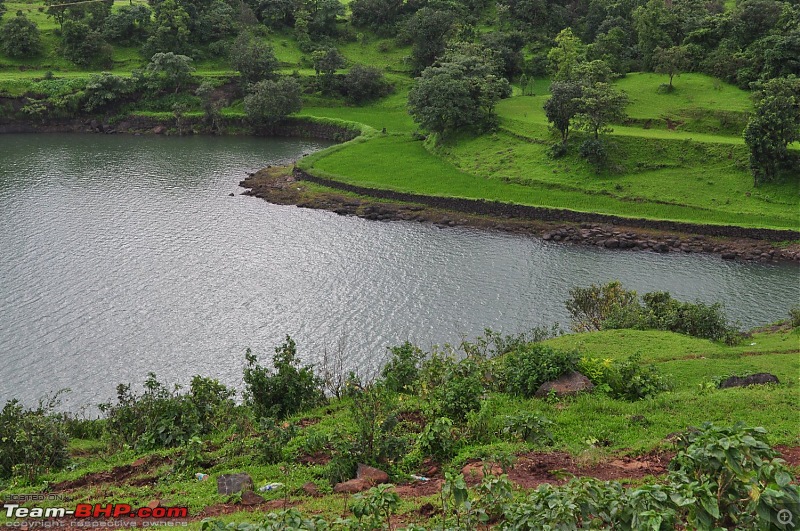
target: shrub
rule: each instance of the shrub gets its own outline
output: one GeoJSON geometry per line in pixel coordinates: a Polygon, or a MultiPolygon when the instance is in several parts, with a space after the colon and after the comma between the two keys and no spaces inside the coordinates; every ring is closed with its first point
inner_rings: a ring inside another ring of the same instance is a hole
{"type": "Polygon", "coordinates": [[[754,528],[767,529],[769,523],[781,523],[777,516],[780,511],[800,507],[800,488],[791,484],[792,478],[783,461],[776,458],[777,454],[767,443],[766,432],[763,428],[750,428],[740,422],[732,427],[719,427],[707,422],[698,430],[690,430],[679,441],[680,450],[669,466],[680,485],[700,485],[705,492],[699,503],[688,505],[688,521],[697,528],[709,529],[719,527],[754,528]]]}
{"type": "Polygon", "coordinates": [[[78,20],[66,20],[63,25],[62,34],[61,52],[66,59],[81,67],[86,67],[96,65],[110,65],[112,58],[112,49],[99,32],[92,30],[85,22],[78,20]]]}
{"type": "Polygon", "coordinates": [[[553,437],[549,430],[549,426],[553,424],[552,421],[541,415],[525,411],[505,417],[505,425],[503,432],[531,444],[540,444],[552,442],[553,437]]]}
{"type": "Polygon", "coordinates": [[[582,143],[579,149],[579,154],[595,166],[600,167],[605,165],[608,160],[608,154],[603,141],[596,139],[588,139],[582,143]]]}
{"type": "Polygon", "coordinates": [[[183,85],[187,84],[191,79],[191,73],[195,70],[192,64],[192,59],[185,55],[176,54],[172,52],[162,53],[161,52],[153,55],[142,73],[142,78],[147,88],[152,91],[165,91],[172,90],[177,94],[183,85]]]}
{"type": "Polygon", "coordinates": [[[132,93],[134,87],[130,79],[119,76],[106,72],[98,74],[91,74],[84,91],[83,102],[84,109],[88,112],[98,111],[104,109],[128,95],[132,93]]]}
{"type": "Polygon", "coordinates": [[[15,476],[31,483],[42,473],[63,468],[68,462],[68,454],[67,450],[68,438],[56,416],[52,415],[48,408],[40,404],[39,408],[27,410],[16,400],[9,400],[0,413],[0,474],[0,478],[9,478],[15,476]]]}
{"type": "Polygon", "coordinates": [[[578,287],[570,289],[570,297],[566,303],[566,307],[572,319],[572,327],[574,331],[579,332],[599,330],[603,327],[603,323],[613,312],[637,302],[636,292],[625,290],[619,281],[615,281],[599,286],[592,284],[589,288],[578,287]]]}
{"type": "Polygon", "coordinates": [[[484,390],[482,379],[482,370],[480,365],[474,358],[466,358],[461,361],[450,366],[445,374],[444,381],[434,389],[431,395],[433,408],[435,416],[445,416],[462,423],[469,412],[480,409],[480,403],[484,390]]]}
{"type": "Polygon", "coordinates": [[[143,450],[181,445],[202,431],[199,415],[189,396],[179,394],[177,385],[172,392],[156,379],[156,375],[150,372],[144,384],[145,391],[140,397],[131,391],[129,385],[121,384],[117,386],[117,404],[101,403],[98,408],[107,415],[106,430],[115,445],[126,445],[143,450]]]}
{"type": "Polygon", "coordinates": [[[246,388],[245,398],[253,410],[257,418],[266,417],[283,418],[294,413],[319,405],[324,401],[324,395],[321,388],[322,382],[314,373],[312,366],[299,366],[297,358],[296,345],[290,336],[286,336],[285,342],[275,349],[273,359],[274,373],[268,369],[259,365],[256,356],[248,348],[245,355],[248,365],[244,370],[244,381],[246,388]]]}
{"type": "Polygon", "coordinates": [[[548,156],[553,159],[559,159],[567,155],[568,151],[568,148],[566,144],[561,142],[557,142],[552,145],[548,150],[548,156]]]}
{"type": "Polygon", "coordinates": [[[422,350],[407,341],[401,345],[388,348],[392,356],[382,369],[381,374],[387,389],[394,392],[403,392],[410,393],[417,379],[419,372],[419,365],[423,357],[422,350]]]}
{"type": "Polygon", "coordinates": [[[556,350],[540,344],[531,344],[505,355],[501,369],[501,377],[506,392],[527,397],[532,397],[541,385],[548,381],[554,380],[567,373],[576,369],[579,356],[576,351],[568,351],[556,350]]]}
{"type": "Polygon", "coordinates": [[[191,380],[189,399],[196,411],[200,426],[200,433],[207,434],[226,429],[232,423],[235,413],[235,404],[232,398],[235,394],[235,390],[228,388],[215,379],[197,375],[191,380]]]}
{"type": "Polygon", "coordinates": [[[387,390],[384,386],[374,384],[368,386],[360,392],[353,393],[350,408],[353,423],[356,429],[352,453],[360,460],[372,464],[377,464],[381,461],[395,461],[405,454],[411,442],[394,432],[399,423],[395,412],[397,407],[395,394],[387,390]]]}
{"type": "Polygon", "coordinates": [[[432,457],[440,462],[444,462],[453,457],[458,449],[458,430],[455,428],[452,420],[446,417],[439,417],[433,422],[427,425],[418,438],[418,444],[423,454],[432,457]]]}
{"type": "Polygon", "coordinates": [[[260,459],[267,464],[273,464],[278,463],[284,460],[284,449],[296,434],[296,430],[294,426],[288,423],[284,424],[279,423],[276,419],[269,417],[261,417],[259,425],[259,439],[256,445],[259,453],[260,459]]]}
{"type": "Polygon", "coordinates": [[[790,323],[793,328],[800,327],[800,306],[793,306],[789,311],[790,323]]]}
{"type": "Polygon", "coordinates": [[[616,362],[608,373],[607,377],[612,396],[629,400],[635,400],[650,398],[663,391],[669,390],[671,386],[666,379],[658,371],[654,365],[642,366],[640,363],[641,355],[637,353],[622,362],[616,362]]]}

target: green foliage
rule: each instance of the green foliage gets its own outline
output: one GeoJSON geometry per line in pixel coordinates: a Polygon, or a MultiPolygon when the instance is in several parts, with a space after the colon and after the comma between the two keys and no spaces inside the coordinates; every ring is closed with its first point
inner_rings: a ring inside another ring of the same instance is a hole
{"type": "Polygon", "coordinates": [[[259,457],[261,461],[267,464],[273,464],[281,462],[285,459],[284,450],[286,446],[297,434],[294,426],[288,422],[282,423],[276,419],[271,417],[261,417],[259,424],[257,448],[259,457]]]}
{"type": "Polygon", "coordinates": [[[256,126],[264,126],[276,123],[290,114],[297,112],[302,108],[301,89],[296,80],[292,78],[282,78],[277,81],[266,80],[253,84],[244,99],[244,107],[248,120],[256,126]]]}
{"type": "Polygon", "coordinates": [[[133,5],[122,6],[107,17],[103,25],[103,36],[110,42],[123,45],[132,45],[141,44],[148,36],[151,30],[152,24],[152,12],[146,5],[138,4],[133,5]]]}
{"type": "Polygon", "coordinates": [[[566,308],[571,316],[573,331],[580,332],[599,330],[603,328],[603,323],[616,311],[636,303],[637,299],[636,291],[626,291],[618,280],[599,286],[592,284],[589,288],[577,287],[570,289],[570,297],[566,302],[566,308]]]}
{"type": "Polygon", "coordinates": [[[616,398],[635,400],[650,398],[663,391],[669,390],[671,387],[667,380],[659,372],[654,365],[642,366],[641,361],[641,354],[636,354],[623,361],[615,362],[600,381],[610,386],[610,394],[616,398]]]}
{"type": "Polygon", "coordinates": [[[397,510],[400,501],[400,497],[390,489],[394,486],[384,484],[371,488],[365,493],[357,494],[353,497],[352,508],[353,514],[359,524],[358,530],[382,530],[389,523],[393,513],[397,510]]]}
{"type": "Polygon", "coordinates": [[[574,35],[571,28],[565,28],[556,36],[555,40],[556,46],[551,49],[548,54],[548,59],[551,73],[554,81],[568,82],[576,80],[574,70],[585,52],[584,47],[579,38],[574,35]]]}
{"type": "Polygon", "coordinates": [[[99,74],[92,74],[87,82],[84,90],[83,103],[84,110],[88,112],[93,112],[107,109],[132,93],[134,89],[133,82],[128,78],[118,76],[107,72],[103,72],[99,74]]]}
{"type": "Polygon", "coordinates": [[[318,405],[324,401],[320,379],[314,374],[313,366],[300,366],[297,357],[296,344],[291,337],[287,336],[284,343],[275,349],[273,360],[274,372],[258,364],[257,356],[247,349],[245,356],[248,365],[244,368],[245,399],[252,408],[257,418],[270,417],[281,419],[292,414],[318,405]]]}
{"type": "Polygon", "coordinates": [[[393,392],[412,393],[419,374],[419,367],[423,357],[423,352],[419,348],[407,341],[399,346],[389,347],[391,357],[382,368],[381,373],[386,389],[393,392]]]}
{"type": "Polygon", "coordinates": [[[698,503],[689,506],[688,521],[699,528],[711,528],[717,526],[744,528],[787,528],[787,522],[778,519],[778,512],[782,510],[796,510],[800,503],[800,488],[791,484],[792,478],[783,461],[776,458],[776,452],[769,447],[764,428],[750,428],[739,422],[732,427],[720,427],[707,422],[698,430],[689,430],[680,441],[680,450],[669,466],[683,485],[695,486],[705,494],[698,503]]]}
{"type": "Polygon", "coordinates": [[[576,351],[557,350],[541,344],[531,344],[507,354],[502,361],[501,371],[499,376],[504,385],[505,392],[526,397],[532,397],[543,383],[554,380],[576,368],[579,356],[576,351]]]}
{"type": "Polygon", "coordinates": [[[401,458],[407,451],[411,441],[400,432],[397,415],[397,395],[380,384],[371,384],[360,390],[352,393],[352,401],[349,408],[353,424],[355,428],[355,436],[350,454],[352,458],[371,464],[376,465],[382,462],[393,462],[401,458]]]}
{"type": "Polygon", "coordinates": [[[468,413],[480,409],[480,403],[484,390],[482,365],[476,358],[468,357],[456,363],[451,358],[447,361],[442,380],[437,386],[431,389],[430,396],[430,405],[433,410],[432,416],[441,416],[448,417],[458,422],[463,422],[466,418],[468,413]]]}
{"type": "Polygon", "coordinates": [[[242,33],[236,40],[230,50],[230,58],[234,68],[240,72],[241,78],[245,84],[258,82],[263,80],[276,78],[275,72],[279,66],[279,62],[275,55],[273,48],[268,44],[246,33],[242,33]]]}
{"type": "Polygon", "coordinates": [[[427,68],[431,66],[444,52],[448,38],[452,35],[456,21],[456,16],[452,11],[445,9],[438,9],[427,6],[419,10],[409,18],[404,29],[405,34],[412,44],[411,60],[414,74],[419,76],[427,68]]]}
{"type": "Polygon", "coordinates": [[[548,120],[552,125],[554,129],[560,133],[562,144],[566,144],[568,140],[572,121],[580,109],[580,99],[583,89],[579,83],[566,81],[562,82],[557,81],[552,83],[550,89],[551,97],[545,102],[544,107],[545,113],[548,120]]]}
{"type": "Polygon", "coordinates": [[[800,139],[800,78],[791,77],[774,79],[764,83],[754,95],[757,105],[744,131],[745,142],[750,150],[750,166],[755,186],[776,179],[781,168],[794,166],[795,175],[798,163],[798,155],[789,153],[787,145],[800,139]]]}
{"type": "Polygon", "coordinates": [[[9,400],[0,412],[0,479],[15,477],[29,484],[33,483],[40,474],[58,470],[66,466],[69,460],[67,449],[68,437],[57,417],[51,412],[49,407],[41,404],[37,409],[26,409],[16,400],[9,400]]]}
{"type": "Polygon", "coordinates": [[[673,80],[674,76],[679,74],[690,66],[687,48],[684,46],[674,46],[664,49],[657,47],[654,51],[654,60],[655,66],[654,70],[659,73],[663,73],[669,75],[669,93],[673,88],[673,80]]]}
{"type": "Polygon", "coordinates": [[[575,116],[576,127],[592,134],[597,140],[600,133],[611,132],[610,124],[623,121],[626,117],[625,110],[629,100],[626,94],[617,90],[607,83],[600,82],[584,87],[580,100],[580,110],[575,116]]]}
{"type": "Polygon", "coordinates": [[[0,26],[0,51],[10,57],[17,58],[32,57],[38,55],[41,51],[41,42],[40,33],[37,25],[32,21],[28,20],[26,16],[20,12],[16,16],[0,26]]]}
{"type": "Polygon", "coordinates": [[[82,21],[66,20],[63,25],[62,34],[62,42],[60,48],[62,55],[68,60],[81,67],[98,66],[107,66],[111,63],[112,55],[112,49],[98,31],[91,29],[89,25],[82,21]]]}
{"type": "Polygon", "coordinates": [[[597,168],[601,168],[605,166],[608,161],[608,153],[603,142],[596,138],[590,138],[581,143],[579,150],[579,154],[597,168]]]}
{"type": "Polygon", "coordinates": [[[187,54],[191,52],[189,43],[191,35],[190,28],[190,17],[186,10],[174,0],[164,0],[154,5],[154,30],[141,50],[145,57],[151,56],[157,53],[163,53],[172,52],[176,54],[187,54]]]}
{"type": "Polygon", "coordinates": [[[173,90],[174,93],[178,93],[182,86],[190,82],[192,73],[195,69],[192,65],[193,60],[189,57],[184,55],[179,55],[172,52],[160,52],[153,55],[142,73],[142,78],[146,87],[152,91],[164,91],[173,90]]]}
{"type": "Polygon", "coordinates": [[[552,421],[541,415],[526,411],[522,411],[513,415],[507,415],[505,418],[505,425],[503,429],[503,433],[510,435],[530,444],[545,444],[552,441],[553,437],[548,426],[553,425],[552,421]]]}
{"type": "Polygon", "coordinates": [[[464,46],[452,50],[445,55],[439,63],[424,70],[409,93],[408,100],[408,110],[415,122],[428,131],[445,134],[464,128],[472,127],[478,130],[486,130],[495,126],[497,122],[495,106],[500,99],[509,95],[511,91],[508,81],[498,75],[496,70],[497,65],[492,54],[477,47],[464,46]]]}
{"type": "Polygon", "coordinates": [[[330,48],[315,50],[312,54],[313,67],[318,78],[322,74],[321,88],[323,92],[329,92],[333,87],[333,81],[336,70],[343,67],[346,63],[345,59],[335,46],[330,48]]]}
{"type": "Polygon", "coordinates": [[[691,303],[674,300],[668,292],[650,292],[641,297],[643,305],[638,302],[615,307],[602,323],[603,329],[628,328],[665,330],[735,345],[741,340],[741,335],[736,326],[728,323],[721,304],[717,303],[710,305],[701,302],[691,303]]]}
{"type": "Polygon", "coordinates": [[[800,306],[795,304],[789,311],[789,318],[790,325],[794,328],[800,327],[800,306]]]}
{"type": "Polygon", "coordinates": [[[382,71],[374,67],[357,64],[351,68],[342,81],[341,90],[348,102],[360,105],[382,97],[388,94],[391,88],[384,76],[382,71]]]}
{"type": "Polygon", "coordinates": [[[458,431],[452,420],[446,417],[439,417],[432,422],[426,425],[423,431],[419,434],[417,442],[420,449],[424,455],[432,457],[440,462],[446,462],[455,455],[459,445],[458,431]]]}

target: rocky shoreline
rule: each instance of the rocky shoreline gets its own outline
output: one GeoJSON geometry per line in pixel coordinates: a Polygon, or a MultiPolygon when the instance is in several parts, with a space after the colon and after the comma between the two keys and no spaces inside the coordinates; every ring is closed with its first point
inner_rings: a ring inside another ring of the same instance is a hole
{"type": "Polygon", "coordinates": [[[670,252],[715,254],[726,260],[769,262],[791,262],[800,264],[800,244],[795,243],[785,246],[764,239],[715,236],[630,227],[615,224],[584,222],[560,222],[514,216],[508,213],[496,216],[457,211],[413,202],[395,201],[330,189],[322,189],[307,181],[303,172],[295,171],[287,167],[268,167],[251,175],[239,184],[248,190],[242,194],[258,197],[273,203],[333,211],[340,215],[350,215],[377,221],[392,221],[396,220],[431,223],[443,227],[464,226],[537,236],[547,241],[597,246],[609,249],[666,253],[670,252]]]}

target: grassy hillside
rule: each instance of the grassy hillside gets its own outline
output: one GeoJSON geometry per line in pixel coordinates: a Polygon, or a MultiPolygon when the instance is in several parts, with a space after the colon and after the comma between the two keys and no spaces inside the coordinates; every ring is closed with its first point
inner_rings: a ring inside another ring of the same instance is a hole
{"type": "MultiPolygon", "coordinates": [[[[708,421],[724,427],[740,421],[767,429],[769,443],[788,451],[800,445],[797,430],[800,360],[797,354],[798,330],[783,329],[752,334],[742,345],[733,347],[667,332],[620,330],[562,336],[545,342],[545,346],[568,350],[579,349],[580,356],[619,361],[639,353],[643,367],[651,363],[671,383],[672,389],[647,399],[628,401],[595,392],[570,398],[528,399],[496,391],[483,396],[480,412],[460,424],[452,459],[423,459],[418,448],[401,460],[383,463],[401,495],[397,522],[428,524],[431,514],[419,509],[429,503],[440,507],[439,491],[445,472],[459,472],[466,463],[518,455],[518,465],[509,470],[516,500],[542,482],[562,483],[571,475],[617,479],[634,484],[657,481],[666,473],[665,463],[675,448],[673,434],[708,421]],[[527,442],[501,429],[503,420],[527,414],[550,420],[548,437],[527,442]],[[720,390],[715,383],[728,375],[767,371],[779,376],[779,385],[720,390]],[[411,475],[429,476],[429,482],[414,480],[411,475]]],[[[256,521],[269,512],[286,506],[331,518],[350,514],[348,496],[332,493],[332,478],[351,473],[337,469],[347,459],[341,443],[349,437],[359,440],[363,423],[358,422],[352,398],[342,398],[274,425],[257,426],[243,409],[216,432],[195,443],[168,450],[142,451],[121,445],[102,433],[102,424],[85,423],[77,426],[84,435],[69,442],[71,464],[66,471],[44,474],[36,484],[12,483],[3,487],[6,494],[37,492],[41,489],[69,496],[73,503],[127,503],[137,507],[159,499],[163,505],[189,507],[190,527],[198,529],[203,516],[219,517],[224,521],[256,521]],[[247,472],[258,487],[277,480],[285,485],[276,491],[261,493],[268,502],[252,507],[243,506],[239,497],[216,494],[215,478],[222,473],[247,472]],[[302,487],[312,481],[321,497],[310,496],[302,487]],[[211,481],[197,481],[194,476],[198,472],[209,474],[211,481]]],[[[414,393],[384,397],[401,423],[393,434],[418,441],[432,419],[430,388],[414,393]]]]}

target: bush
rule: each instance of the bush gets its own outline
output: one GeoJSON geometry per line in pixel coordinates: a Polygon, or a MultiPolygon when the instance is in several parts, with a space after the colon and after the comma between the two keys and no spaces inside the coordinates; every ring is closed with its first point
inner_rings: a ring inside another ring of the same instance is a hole
{"type": "Polygon", "coordinates": [[[793,306],[789,311],[790,325],[794,328],[800,327],[800,306],[793,306]]]}
{"type": "Polygon", "coordinates": [[[432,423],[428,424],[418,438],[418,442],[420,449],[424,455],[432,457],[440,462],[444,462],[453,457],[458,449],[458,430],[455,428],[452,420],[446,417],[439,417],[432,423]]]}
{"type": "Polygon", "coordinates": [[[643,366],[640,364],[641,354],[635,354],[624,361],[615,363],[607,377],[607,382],[611,390],[611,395],[615,397],[630,400],[636,400],[650,398],[663,391],[669,390],[671,386],[668,382],[658,371],[654,365],[643,366]]]}
{"type": "Polygon", "coordinates": [[[533,444],[541,444],[551,442],[553,438],[548,427],[554,423],[544,416],[525,411],[516,414],[505,417],[505,424],[503,433],[516,437],[523,441],[533,444]]]}
{"type": "Polygon", "coordinates": [[[561,142],[557,142],[552,145],[548,150],[548,156],[553,159],[558,159],[562,158],[567,155],[568,151],[567,145],[561,142]]]}
{"type": "Polygon", "coordinates": [[[356,428],[355,437],[352,452],[353,456],[366,463],[377,465],[381,462],[393,462],[406,454],[410,443],[408,439],[397,433],[398,419],[396,415],[397,406],[396,397],[398,396],[381,385],[372,384],[359,392],[353,393],[350,408],[353,424],[356,428]]]}
{"type": "Polygon", "coordinates": [[[248,365],[244,370],[244,381],[246,388],[245,398],[253,410],[257,418],[268,417],[284,418],[289,415],[321,404],[324,400],[321,381],[314,373],[312,366],[299,366],[297,358],[296,345],[290,336],[286,336],[285,342],[275,349],[273,359],[274,373],[268,369],[258,365],[256,356],[248,348],[245,355],[248,365]]]}
{"type": "Polygon", "coordinates": [[[48,408],[41,405],[36,410],[25,410],[17,400],[9,400],[0,413],[0,478],[18,477],[31,484],[41,473],[62,469],[68,462],[68,454],[67,450],[68,438],[56,416],[52,415],[48,408]]]}
{"type": "Polygon", "coordinates": [[[403,345],[390,347],[391,358],[384,366],[381,373],[386,389],[395,392],[400,392],[411,393],[412,389],[416,382],[419,372],[419,365],[422,359],[423,355],[422,351],[417,347],[406,341],[403,345]]]}
{"type": "Polygon", "coordinates": [[[360,105],[369,101],[377,99],[387,95],[390,91],[390,86],[385,79],[383,73],[378,69],[374,67],[357,64],[356,63],[344,77],[341,89],[343,94],[348,102],[360,105]]]}
{"type": "Polygon", "coordinates": [[[443,416],[448,417],[458,422],[463,422],[469,412],[480,409],[481,398],[484,392],[484,386],[482,380],[482,369],[479,363],[473,358],[467,358],[450,366],[445,374],[444,381],[434,389],[431,396],[434,416],[443,416]]]}
{"type": "Polygon", "coordinates": [[[99,32],[92,30],[85,22],[77,20],[68,20],[63,23],[62,36],[62,42],[60,48],[62,55],[68,60],[81,67],[87,67],[97,65],[106,66],[112,63],[112,49],[99,32]]]}
{"type": "Polygon", "coordinates": [[[624,289],[619,281],[613,281],[601,286],[592,285],[587,288],[578,287],[570,289],[570,297],[566,302],[566,307],[572,319],[572,329],[577,332],[593,331],[602,330],[604,321],[610,317],[612,313],[637,302],[637,296],[635,291],[629,291],[624,289]]]}
{"type": "Polygon", "coordinates": [[[501,378],[505,391],[511,394],[527,397],[532,397],[541,385],[548,381],[554,380],[567,373],[576,369],[579,356],[576,351],[568,351],[556,350],[540,344],[531,344],[505,355],[501,369],[501,378]]]}
{"type": "Polygon", "coordinates": [[[133,85],[130,79],[118,76],[105,72],[98,74],[92,74],[86,84],[83,98],[84,104],[84,109],[88,112],[92,112],[104,109],[133,92],[133,85]]]}
{"type": "Polygon", "coordinates": [[[187,84],[191,79],[191,73],[195,70],[192,64],[193,60],[189,57],[184,55],[179,55],[172,52],[165,53],[157,53],[153,55],[142,73],[142,78],[146,87],[150,90],[155,92],[172,90],[177,94],[183,85],[187,84]]]}
{"type": "Polygon", "coordinates": [[[588,139],[582,143],[579,149],[579,154],[586,159],[592,164],[597,167],[604,166],[608,160],[608,155],[604,143],[598,139],[588,139]]]}
{"type": "Polygon", "coordinates": [[[41,50],[41,44],[40,33],[37,25],[20,12],[14,17],[0,27],[0,49],[5,55],[15,58],[20,58],[31,57],[39,54],[41,50]]]}

